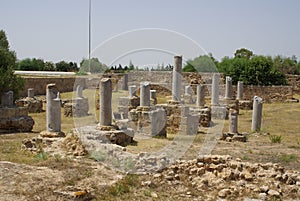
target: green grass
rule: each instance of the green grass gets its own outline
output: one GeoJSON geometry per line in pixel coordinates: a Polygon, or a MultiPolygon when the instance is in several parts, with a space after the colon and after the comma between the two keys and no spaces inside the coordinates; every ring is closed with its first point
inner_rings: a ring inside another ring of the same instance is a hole
{"type": "Polygon", "coordinates": [[[47,153],[43,151],[42,151],[38,153],[34,156],[34,160],[39,161],[43,161],[47,160],[47,153]]]}
{"type": "Polygon", "coordinates": [[[101,199],[102,199],[106,200],[114,197],[118,197],[122,195],[130,193],[135,186],[136,188],[139,184],[137,175],[127,175],[122,179],[118,181],[118,182],[111,186],[101,195],[101,199]]]}
{"type": "Polygon", "coordinates": [[[273,143],[281,143],[282,137],[281,135],[270,135],[269,138],[272,144],[273,143]]]}
{"type": "Polygon", "coordinates": [[[25,138],[30,138],[36,136],[36,134],[28,134],[20,133],[18,134],[5,134],[0,135],[0,160],[3,161],[9,161],[17,163],[28,164],[36,163],[35,162],[34,158],[35,154],[28,151],[22,151],[21,148],[22,140],[25,138]]]}
{"type": "Polygon", "coordinates": [[[284,154],[280,156],[280,161],[284,163],[288,163],[292,162],[297,161],[297,156],[293,154],[284,154]]]}

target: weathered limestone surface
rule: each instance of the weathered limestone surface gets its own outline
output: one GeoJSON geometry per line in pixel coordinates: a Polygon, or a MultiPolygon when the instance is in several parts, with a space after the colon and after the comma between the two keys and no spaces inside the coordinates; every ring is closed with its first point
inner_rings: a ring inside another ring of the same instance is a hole
{"type": "Polygon", "coordinates": [[[243,99],[243,89],[244,91],[243,86],[243,82],[242,81],[238,81],[237,88],[237,95],[236,99],[241,100],[243,99]]]}
{"type": "Polygon", "coordinates": [[[123,78],[122,79],[122,90],[123,90],[127,91],[128,89],[128,74],[124,74],[123,78]]]}
{"type": "Polygon", "coordinates": [[[196,103],[198,107],[204,107],[205,103],[205,86],[203,85],[197,85],[197,98],[196,103]]]}
{"type": "Polygon", "coordinates": [[[142,106],[149,107],[150,105],[150,83],[148,82],[144,82],[140,84],[140,106],[142,106]]]}
{"type": "Polygon", "coordinates": [[[212,118],[219,119],[226,119],[226,112],[227,110],[225,106],[211,106],[211,114],[212,118]]]}
{"type": "Polygon", "coordinates": [[[219,89],[220,75],[216,73],[214,73],[212,79],[212,83],[211,98],[211,105],[214,106],[218,106],[219,104],[219,89]]]}
{"type": "Polygon", "coordinates": [[[85,141],[97,141],[97,143],[110,143],[125,146],[133,142],[134,132],[133,130],[128,128],[123,130],[117,130],[117,128],[113,126],[111,127],[107,131],[103,130],[96,129],[95,126],[84,126],[86,127],[76,128],[76,131],[72,131],[77,133],[85,139],[85,141]]]}
{"type": "Polygon", "coordinates": [[[197,134],[198,130],[199,122],[199,116],[195,114],[190,114],[190,110],[189,107],[183,106],[181,109],[181,120],[179,129],[182,134],[189,135],[193,135],[197,134]]]}
{"type": "Polygon", "coordinates": [[[81,98],[83,98],[83,87],[79,85],[78,85],[76,89],[76,97],[81,98]]]}
{"type": "Polygon", "coordinates": [[[140,98],[136,96],[131,96],[133,97],[120,97],[119,100],[118,108],[118,112],[123,114],[125,119],[128,119],[128,114],[130,110],[135,109],[140,105],[140,98]]]}
{"type": "Polygon", "coordinates": [[[144,135],[155,136],[161,136],[166,137],[166,120],[167,122],[166,114],[165,110],[161,107],[154,107],[140,106],[135,109],[132,109],[129,114],[129,121],[135,124],[138,132],[144,135]]]}
{"type": "Polygon", "coordinates": [[[150,105],[152,105],[152,106],[157,104],[157,101],[156,90],[150,90],[150,105]]]}
{"type": "Polygon", "coordinates": [[[263,102],[262,98],[261,98],[257,96],[256,95],[253,99],[253,108],[252,119],[252,123],[251,130],[254,131],[259,131],[261,127],[262,114],[262,110],[263,102]]]}
{"type": "Polygon", "coordinates": [[[229,133],[237,134],[238,132],[238,112],[235,110],[230,110],[229,115],[229,133]]]}
{"type": "Polygon", "coordinates": [[[61,103],[60,96],[55,84],[49,84],[47,85],[46,98],[47,103],[46,110],[46,132],[61,132],[61,103]]]}
{"type": "Polygon", "coordinates": [[[30,88],[28,89],[28,93],[27,97],[30,98],[34,98],[34,88],[30,88]]]}
{"type": "Polygon", "coordinates": [[[102,78],[100,84],[100,122],[99,126],[111,126],[112,122],[112,83],[110,79],[108,78],[102,78]]]}
{"type": "Polygon", "coordinates": [[[15,107],[11,108],[5,107],[7,108],[0,108],[0,133],[3,132],[15,132],[13,131],[22,132],[28,132],[32,131],[34,125],[34,121],[32,117],[28,116],[28,109],[24,107],[15,107]]]}
{"type": "Polygon", "coordinates": [[[174,56],[174,64],[172,80],[172,100],[175,101],[181,101],[182,76],[182,56],[174,56]]]}
{"type": "Polygon", "coordinates": [[[17,107],[13,105],[13,99],[14,101],[13,93],[14,92],[10,91],[6,93],[3,93],[1,97],[0,118],[0,133],[9,132],[29,132],[32,130],[34,123],[34,119],[33,121],[32,117],[28,116],[28,108],[24,107],[17,107]]]}
{"type": "Polygon", "coordinates": [[[233,97],[232,81],[232,78],[230,76],[226,76],[226,82],[225,95],[225,99],[232,99],[233,97]]]}
{"type": "Polygon", "coordinates": [[[16,105],[20,107],[24,107],[28,108],[28,112],[31,113],[38,113],[43,112],[43,104],[42,100],[39,100],[33,97],[34,98],[27,97],[16,101],[16,105]]]}
{"type": "Polygon", "coordinates": [[[129,97],[135,97],[136,96],[136,92],[137,88],[136,85],[132,85],[130,86],[129,87],[129,92],[128,90],[129,94],[129,97]]]}
{"type": "Polygon", "coordinates": [[[89,107],[88,99],[86,98],[76,98],[69,101],[65,101],[64,105],[63,103],[64,111],[64,116],[67,117],[81,117],[86,116],[88,115],[89,107]]]}
{"type": "Polygon", "coordinates": [[[80,117],[87,116],[89,111],[89,107],[88,98],[84,98],[83,95],[83,87],[79,85],[76,88],[76,98],[62,100],[62,104],[64,109],[64,116],[67,117],[80,117]]]}

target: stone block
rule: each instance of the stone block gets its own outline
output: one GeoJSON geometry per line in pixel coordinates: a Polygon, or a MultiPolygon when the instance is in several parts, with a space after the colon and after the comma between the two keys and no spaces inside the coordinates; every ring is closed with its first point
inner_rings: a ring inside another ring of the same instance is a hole
{"type": "Polygon", "coordinates": [[[224,106],[211,106],[211,117],[217,119],[225,119],[226,117],[226,107],[224,106]]]}
{"type": "Polygon", "coordinates": [[[186,117],[181,117],[180,130],[184,134],[189,135],[193,135],[197,134],[198,130],[199,122],[199,116],[197,115],[189,115],[186,117]]]}
{"type": "Polygon", "coordinates": [[[151,112],[150,114],[151,130],[151,136],[162,136],[166,137],[166,123],[167,119],[165,111],[163,108],[159,108],[151,112]]]}
{"type": "Polygon", "coordinates": [[[18,109],[17,107],[16,114],[14,114],[18,117],[19,116],[28,116],[28,108],[24,107],[19,107],[18,109]]]}
{"type": "Polygon", "coordinates": [[[65,103],[64,106],[64,116],[69,117],[78,117],[87,116],[88,114],[89,107],[88,100],[87,98],[75,98],[77,99],[72,99],[72,102],[70,103],[65,103]]]}

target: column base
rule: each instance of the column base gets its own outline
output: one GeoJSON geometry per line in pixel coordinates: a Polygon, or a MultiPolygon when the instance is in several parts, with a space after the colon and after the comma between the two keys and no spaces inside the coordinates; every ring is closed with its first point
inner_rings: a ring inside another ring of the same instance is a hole
{"type": "Polygon", "coordinates": [[[60,131],[61,132],[54,132],[46,131],[42,131],[41,133],[40,131],[40,136],[44,138],[55,138],[64,137],[66,136],[64,132],[60,131]]]}
{"type": "Polygon", "coordinates": [[[115,131],[116,129],[116,127],[112,125],[108,126],[105,126],[98,124],[96,128],[97,130],[104,131],[115,131]]]}

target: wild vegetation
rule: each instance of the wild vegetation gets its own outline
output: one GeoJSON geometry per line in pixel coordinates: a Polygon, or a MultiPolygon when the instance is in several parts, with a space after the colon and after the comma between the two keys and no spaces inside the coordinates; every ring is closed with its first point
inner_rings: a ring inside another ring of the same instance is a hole
{"type": "Polygon", "coordinates": [[[6,92],[10,90],[14,92],[15,97],[17,97],[19,92],[23,89],[24,84],[24,80],[20,77],[15,75],[13,70],[16,66],[17,65],[16,61],[17,61],[16,53],[9,48],[9,43],[6,36],[5,32],[2,30],[0,30],[0,94],[4,92],[6,92]]]}

